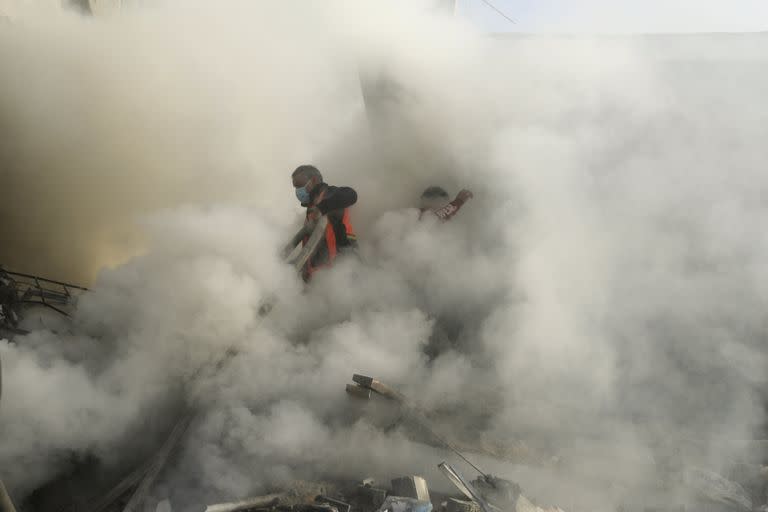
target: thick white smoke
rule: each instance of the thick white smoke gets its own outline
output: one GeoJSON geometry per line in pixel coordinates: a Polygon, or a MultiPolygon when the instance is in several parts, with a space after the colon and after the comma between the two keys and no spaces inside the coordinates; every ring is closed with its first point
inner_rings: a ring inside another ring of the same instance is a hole
{"type": "Polygon", "coordinates": [[[489,39],[409,2],[352,2],[313,5],[301,2],[173,2],[95,20],[60,11],[19,19],[0,31],[0,123],[8,135],[0,143],[3,177],[3,259],[42,273],[88,278],[101,268],[67,335],[41,330],[2,347],[4,390],[0,419],[0,463],[7,486],[23,494],[66,468],[69,453],[93,453],[111,465],[130,464],[128,453],[147,446],[184,400],[202,411],[167,482],[202,500],[242,497],[289,478],[381,477],[432,471],[441,454],[370,426],[371,408],[358,409],[342,391],[353,372],[369,373],[395,385],[443,418],[443,430],[479,442],[527,440],[543,453],[565,454],[565,476],[512,473],[542,497],[575,496],[566,483],[577,481],[586,501],[610,479],[626,484],[651,478],[649,444],[689,437],[703,441],[711,466],[724,470],[733,454],[720,452],[721,439],[753,436],[764,417],[757,389],[766,381],[761,303],[766,293],[763,176],[766,128],[764,35],[731,39],[489,39]],[[317,278],[307,291],[276,255],[301,218],[288,179],[293,166],[316,162],[330,183],[354,186],[361,197],[354,210],[365,262],[347,261],[317,278]],[[449,225],[420,220],[411,208],[422,188],[433,184],[474,189],[476,196],[449,225]],[[398,107],[368,120],[357,75],[384,71],[400,88],[398,107]],[[456,343],[431,363],[424,354],[436,317],[456,343]],[[606,459],[645,461],[645,467],[605,466],[606,459]],[[276,297],[271,315],[259,317],[260,305],[276,297]],[[213,368],[229,348],[237,353],[215,372],[213,368]]]}

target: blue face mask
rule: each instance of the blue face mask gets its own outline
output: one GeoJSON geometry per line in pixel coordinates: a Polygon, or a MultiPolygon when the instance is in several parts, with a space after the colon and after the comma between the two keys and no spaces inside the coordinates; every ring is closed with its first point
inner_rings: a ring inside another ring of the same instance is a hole
{"type": "Polygon", "coordinates": [[[310,194],[306,187],[306,185],[304,186],[295,188],[296,198],[303,204],[309,204],[310,200],[310,194]]]}

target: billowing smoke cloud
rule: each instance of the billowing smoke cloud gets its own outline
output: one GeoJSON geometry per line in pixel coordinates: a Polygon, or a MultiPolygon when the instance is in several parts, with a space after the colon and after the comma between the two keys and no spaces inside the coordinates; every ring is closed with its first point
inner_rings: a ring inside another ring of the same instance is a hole
{"type": "Polygon", "coordinates": [[[353,372],[374,374],[420,400],[455,438],[482,443],[526,441],[540,453],[562,455],[565,472],[557,476],[497,466],[543,498],[581,499],[595,510],[607,479],[628,485],[653,478],[652,446],[687,438],[703,446],[700,463],[724,471],[734,454],[721,450],[721,440],[754,436],[764,418],[759,389],[765,382],[764,324],[760,305],[766,292],[763,191],[766,125],[764,36],[676,39],[485,38],[408,2],[355,2],[312,5],[290,2],[169,3],[96,20],[58,12],[19,20],[0,32],[0,121],[7,135],[0,144],[3,173],[3,261],[41,272],[87,280],[102,268],[66,334],[40,330],[2,347],[5,380],[0,427],[0,459],[7,485],[25,493],[66,467],[69,453],[92,453],[113,466],[128,465],[184,402],[200,409],[180,462],[166,477],[169,488],[196,489],[195,500],[242,497],[290,478],[391,477],[397,472],[430,473],[442,454],[408,440],[401,430],[386,434],[375,428],[377,411],[350,403],[342,388],[353,372]],[[364,261],[348,260],[318,277],[306,291],[276,253],[301,218],[287,178],[295,164],[317,162],[330,182],[354,186],[361,197],[354,211],[364,261]],[[476,196],[449,225],[419,219],[412,207],[422,187],[472,188],[476,196]],[[387,75],[397,98],[394,107],[367,119],[357,76],[387,75]],[[450,340],[433,362],[424,354],[436,323],[450,340]],[[262,318],[257,311],[266,300],[276,300],[272,314],[262,318]]]}

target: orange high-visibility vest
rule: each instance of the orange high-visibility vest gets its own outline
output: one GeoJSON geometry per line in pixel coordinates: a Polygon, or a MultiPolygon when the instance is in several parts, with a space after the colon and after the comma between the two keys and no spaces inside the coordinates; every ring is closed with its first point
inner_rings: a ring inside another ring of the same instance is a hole
{"type": "MultiPolygon", "coordinates": [[[[325,247],[327,254],[325,261],[318,263],[314,262],[316,256],[313,256],[307,264],[305,275],[305,280],[309,280],[312,274],[321,268],[333,266],[332,265],[338,254],[340,248],[356,244],[356,236],[350,221],[349,208],[344,208],[340,226],[338,222],[334,226],[334,222],[330,219],[325,229],[325,247]],[[343,235],[340,245],[337,235],[343,235]],[[337,229],[339,232],[343,227],[343,232],[337,233],[337,229]],[[346,241],[342,239],[346,238],[346,241]]],[[[301,245],[305,245],[310,236],[306,236],[301,245]]]]}

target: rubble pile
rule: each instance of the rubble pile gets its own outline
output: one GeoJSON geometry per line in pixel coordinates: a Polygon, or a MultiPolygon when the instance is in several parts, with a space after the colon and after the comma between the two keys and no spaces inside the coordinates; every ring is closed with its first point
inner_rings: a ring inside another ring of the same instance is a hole
{"type": "Polygon", "coordinates": [[[480,512],[484,509],[491,511],[505,510],[511,512],[558,512],[559,508],[541,509],[520,493],[519,486],[509,481],[493,477],[463,484],[469,487],[468,492],[477,495],[474,500],[460,492],[453,495],[430,492],[427,481],[419,476],[411,475],[392,479],[390,487],[378,486],[372,478],[345,485],[309,484],[299,481],[283,492],[250,498],[239,502],[208,505],[204,512],[436,512],[480,512]],[[307,494],[307,487],[316,489],[317,495],[307,494]]]}
{"type": "MultiPolygon", "coordinates": [[[[521,440],[510,444],[478,439],[473,442],[450,439],[432,428],[442,420],[392,387],[373,377],[355,374],[345,390],[352,401],[373,402],[379,396],[396,411],[396,419],[385,430],[408,424],[410,438],[454,453],[480,476],[469,481],[445,461],[437,466],[456,491],[447,494],[431,490],[428,480],[418,475],[404,475],[382,485],[369,477],[353,482],[296,482],[261,496],[235,497],[237,501],[210,504],[196,503],[194,510],[210,512],[558,512],[560,508],[542,508],[526,495],[518,483],[485,473],[463,454],[470,453],[490,457],[496,460],[558,470],[561,463],[560,455],[538,451],[521,440]]],[[[687,511],[744,512],[768,511],[768,468],[765,464],[768,441],[742,441],[741,452],[750,454],[743,460],[733,461],[722,474],[697,466],[684,451],[702,451],[701,443],[689,440],[668,440],[651,449],[656,482],[644,489],[628,484],[625,498],[618,507],[606,499],[604,510],[623,512],[683,512],[687,511]]],[[[158,489],[173,456],[183,442],[189,427],[200,411],[190,406],[179,413],[164,439],[145,460],[140,460],[127,475],[105,475],[99,480],[86,475],[87,484],[75,493],[74,477],[64,476],[49,487],[35,491],[33,498],[24,497],[19,510],[33,512],[66,511],[77,512],[174,512],[174,503],[158,489]]],[[[13,334],[22,334],[21,321],[30,308],[41,307],[67,317],[83,287],[0,269],[0,329],[13,334]]],[[[0,482],[0,512],[15,512],[13,503],[0,482]]]]}

